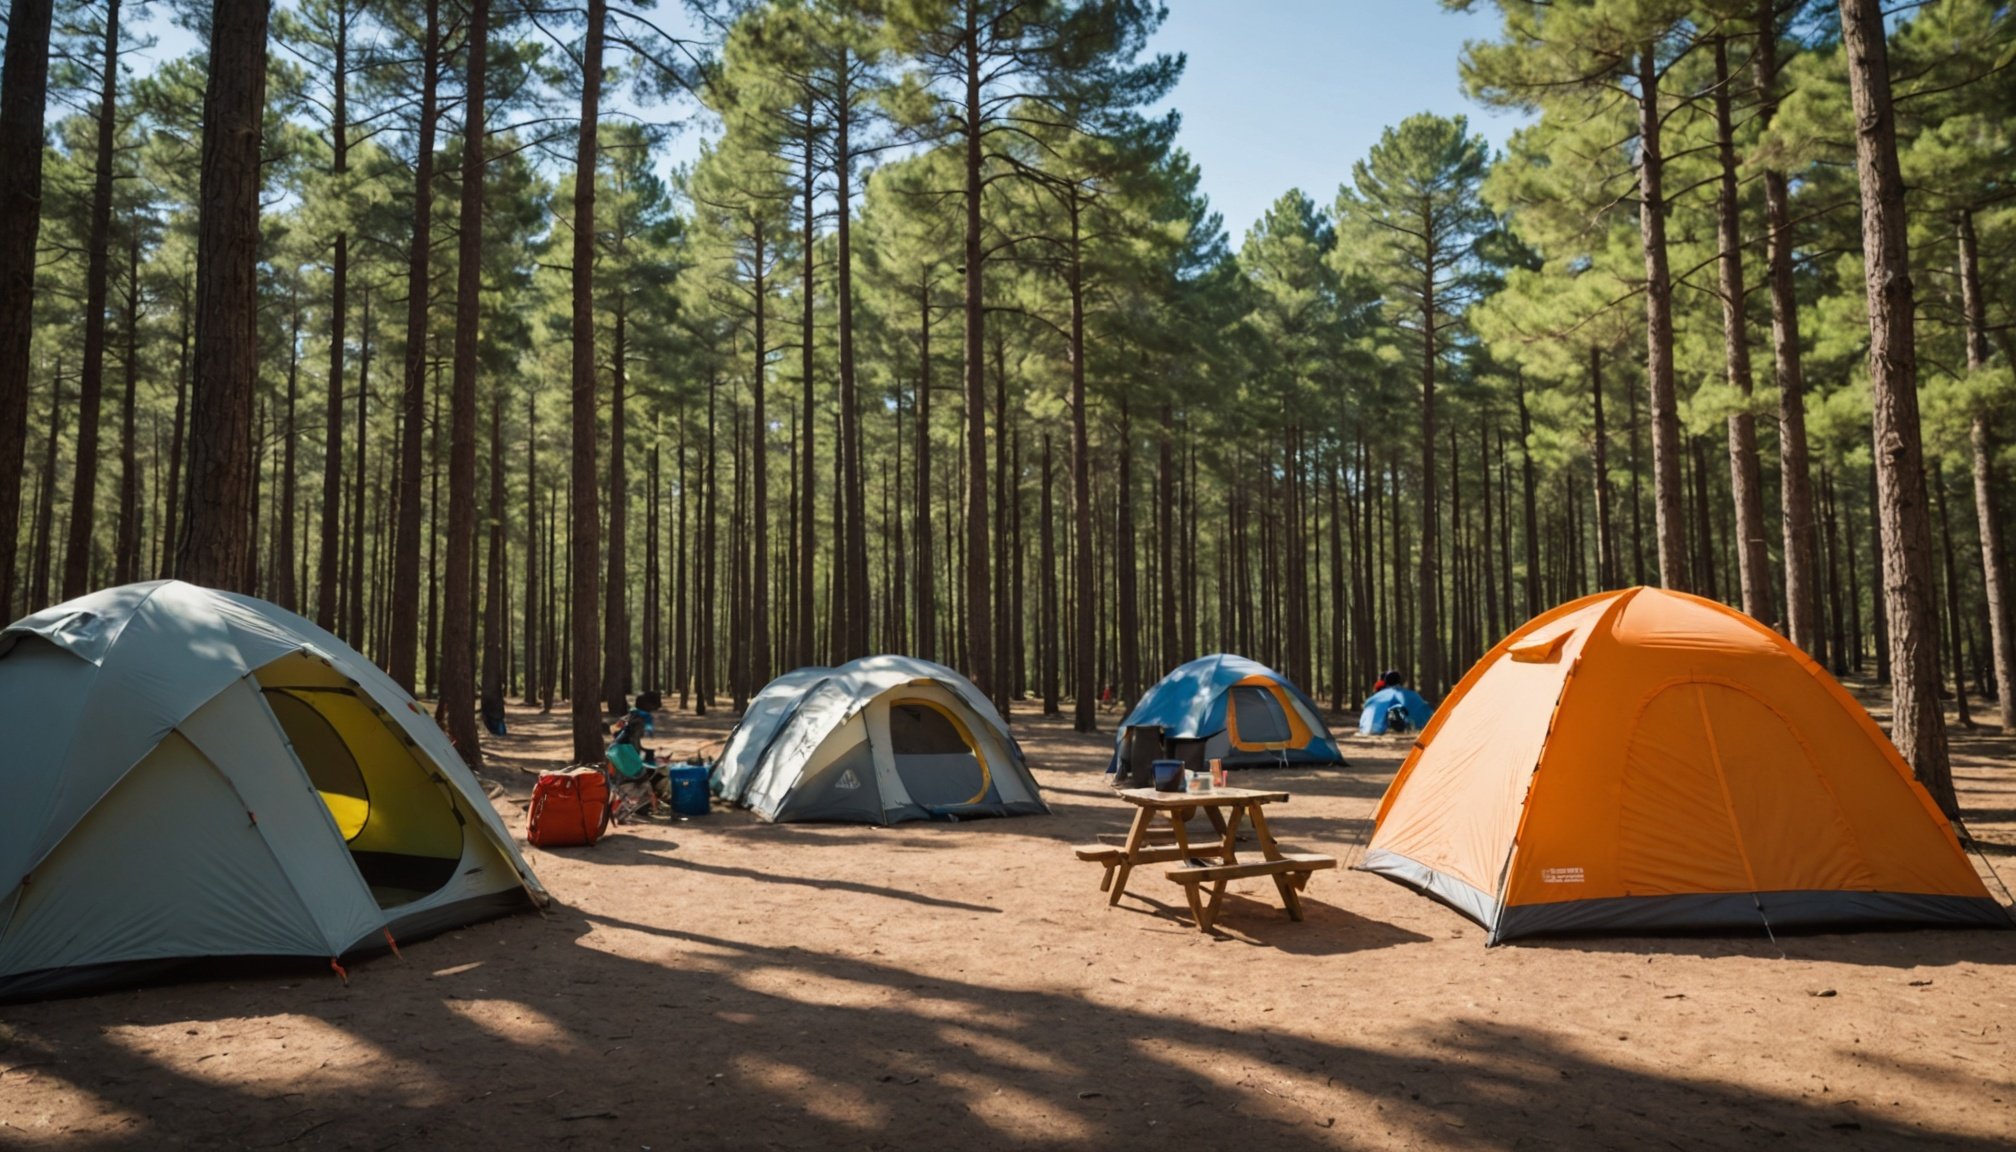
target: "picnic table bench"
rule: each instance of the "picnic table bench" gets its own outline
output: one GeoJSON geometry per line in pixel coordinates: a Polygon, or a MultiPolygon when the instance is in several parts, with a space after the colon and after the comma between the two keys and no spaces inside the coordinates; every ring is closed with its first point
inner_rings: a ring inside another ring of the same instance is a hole
{"type": "Polygon", "coordinates": [[[1107,892],[1109,905],[1118,904],[1133,869],[1146,864],[1175,862],[1166,877],[1184,886],[1193,920],[1201,930],[1208,930],[1215,921],[1226,884],[1231,880],[1271,875],[1291,920],[1303,919],[1299,895],[1313,872],[1336,867],[1337,859],[1316,853],[1285,853],[1271,835],[1263,809],[1265,804],[1287,802],[1286,792],[1226,787],[1198,793],[1126,789],[1118,794],[1137,808],[1124,845],[1090,844],[1075,847],[1077,858],[1104,865],[1100,891],[1107,892]],[[1242,821],[1250,825],[1263,859],[1242,862],[1236,854],[1242,821]],[[1187,825],[1199,811],[1210,821],[1215,838],[1192,844],[1187,825]],[[1208,882],[1212,887],[1207,901],[1199,889],[1208,882]]]}

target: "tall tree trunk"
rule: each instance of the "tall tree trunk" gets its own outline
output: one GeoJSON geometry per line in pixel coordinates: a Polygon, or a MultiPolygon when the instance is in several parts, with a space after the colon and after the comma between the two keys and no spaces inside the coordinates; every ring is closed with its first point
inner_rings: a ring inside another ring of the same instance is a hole
{"type": "Polygon", "coordinates": [[[1714,538],[1711,523],[1708,468],[1702,439],[1690,435],[1687,439],[1691,456],[1691,478],[1694,496],[1691,509],[1695,531],[1694,564],[1690,585],[1708,598],[1717,599],[1720,595],[1716,572],[1714,538]]]}
{"type": "MultiPolygon", "coordinates": [[[[115,585],[125,585],[138,580],[143,558],[139,472],[136,450],[139,371],[140,243],[137,222],[127,236],[127,292],[125,330],[124,383],[122,394],[120,501],[115,558],[115,585]]],[[[277,522],[283,560],[276,572],[276,597],[288,610],[293,610],[292,564],[285,559],[291,557],[293,536],[292,506],[295,356],[290,348],[284,474],[288,502],[277,522]]],[[[298,337],[299,312],[294,313],[294,330],[298,337]]]]}
{"type": "Polygon", "coordinates": [[[1942,715],[1937,698],[1936,628],[1932,621],[1931,551],[1917,397],[1914,324],[1914,291],[1910,276],[1904,184],[1898,162],[1881,0],[1839,0],[1854,112],[1870,337],[1868,360],[1873,395],[1875,472],[1882,531],[1883,588],[1894,677],[1893,742],[1949,817],[1957,813],[1942,715]]]}
{"type": "Polygon", "coordinates": [[[1659,102],[1660,77],[1654,47],[1648,43],[1641,48],[1638,59],[1640,139],[1639,167],[1641,236],[1646,273],[1647,372],[1652,425],[1655,513],[1660,585],[1671,589],[1688,590],[1681,468],[1682,447],[1675,394],[1672,286],[1668,263],[1663,182],[1665,161],[1661,141],[1662,120],[1659,102]]]}
{"type": "Polygon", "coordinates": [[[1012,656],[1015,634],[1011,630],[1009,582],[1011,569],[1007,554],[1007,542],[1010,525],[1009,498],[1016,480],[1008,461],[1010,430],[1008,415],[1004,336],[998,327],[993,334],[994,387],[993,520],[991,567],[993,574],[992,597],[993,606],[992,629],[996,645],[995,678],[992,683],[992,699],[1005,718],[1009,712],[1012,656]]]}
{"type": "Polygon", "coordinates": [[[1044,716],[1054,716],[1060,714],[1059,641],[1059,604],[1054,521],[1054,475],[1050,432],[1046,429],[1042,435],[1042,477],[1040,512],[1041,584],[1039,593],[1040,617],[1039,662],[1044,716]]]}
{"type": "Polygon", "coordinates": [[[247,543],[241,587],[250,595],[260,596],[258,550],[261,485],[263,477],[263,453],[267,438],[268,419],[265,399],[260,397],[255,400],[255,417],[252,440],[251,481],[251,493],[246,521],[247,543]]]}
{"type": "Polygon", "coordinates": [[[543,637],[540,598],[542,587],[540,525],[537,478],[537,388],[527,387],[525,444],[524,605],[521,632],[526,672],[523,702],[529,708],[540,702],[538,689],[542,678],[543,637]]]}
{"type": "MultiPolygon", "coordinates": [[[[1969,440],[1975,501],[1999,720],[2005,732],[2016,728],[2016,639],[2012,639],[2008,557],[2003,543],[1994,470],[1996,448],[1987,407],[1977,404],[1970,416],[1969,440]]],[[[1963,209],[1959,218],[1960,274],[1966,329],[1966,361],[1969,374],[1982,372],[1989,358],[1985,299],[1980,277],[1978,245],[1972,209],[1963,209]]]]}
{"type": "Polygon", "coordinates": [[[915,446],[913,470],[915,474],[914,548],[916,559],[915,594],[916,654],[924,660],[937,659],[937,616],[930,488],[932,457],[930,426],[932,365],[930,336],[931,314],[930,284],[928,278],[919,283],[920,323],[919,367],[914,406],[915,446]]]}
{"type": "Polygon", "coordinates": [[[836,239],[836,310],[842,473],[846,529],[843,551],[845,561],[844,652],[850,659],[869,654],[870,597],[865,512],[865,476],[862,463],[863,438],[856,384],[853,327],[851,221],[852,149],[850,134],[853,105],[852,72],[854,64],[844,45],[838,49],[834,104],[834,136],[836,239]]]}
{"type": "MultiPolygon", "coordinates": [[[[1804,387],[1792,253],[1793,239],[1786,175],[1767,165],[1762,172],[1767,222],[1766,253],[1771,304],[1774,376],[1779,392],[1779,446],[1781,489],[1782,564],[1784,575],[1787,633],[1795,645],[1811,653],[1820,647],[1817,543],[1804,410],[1804,387]]],[[[1767,129],[1778,109],[1778,0],[1758,0],[1756,12],[1758,43],[1753,56],[1753,78],[1760,98],[1756,118],[1767,129]]]]}
{"type": "MultiPolygon", "coordinates": [[[[964,365],[967,475],[964,512],[966,519],[966,670],[983,693],[992,697],[997,684],[991,623],[989,578],[984,343],[982,172],[983,149],[981,91],[982,69],[976,6],[966,8],[964,85],[964,365]]],[[[1075,205],[1073,211],[1074,247],[1077,223],[1075,205]]]]}
{"type": "MultiPolygon", "coordinates": [[[[1592,465],[1598,558],[1597,571],[1599,585],[1605,589],[1617,588],[1621,582],[1613,523],[1608,468],[1608,448],[1603,406],[1604,394],[1602,375],[1601,350],[1593,344],[1588,352],[1594,418],[1592,465]]],[[[1489,513],[1487,493],[1487,517],[1489,513]]],[[[1496,633],[1495,621],[1492,630],[1496,633]]]]}
{"type": "MultiPolygon", "coordinates": [[[[340,228],[333,239],[332,275],[321,526],[315,614],[315,622],[325,630],[335,631],[341,514],[343,399],[348,268],[348,232],[340,228]]],[[[331,172],[339,186],[347,174],[348,133],[347,98],[349,7],[340,0],[337,5],[330,125],[332,157],[331,172]]]]}
{"type": "Polygon", "coordinates": [[[1376,611],[1379,590],[1377,544],[1378,533],[1374,496],[1377,484],[1369,447],[1361,428],[1358,436],[1354,475],[1356,489],[1355,516],[1352,525],[1352,548],[1357,579],[1354,620],[1354,663],[1361,679],[1353,681],[1353,690],[1364,677],[1376,675],[1375,668],[1379,661],[1377,642],[1378,621],[1376,611]]]}
{"type": "MultiPolygon", "coordinates": [[[[41,219],[45,105],[53,8],[52,0],[11,0],[0,77],[0,614],[12,618],[16,595],[22,483],[26,460],[36,250],[41,219]]],[[[38,587],[31,601],[43,594],[38,587]]]]}
{"type": "Polygon", "coordinates": [[[1935,459],[1930,480],[1939,522],[1948,634],[1950,638],[1950,665],[1954,675],[1953,686],[1958,722],[1962,728],[1971,730],[1975,727],[1968,700],[1964,663],[1962,617],[1958,568],[1955,561],[1943,470],[1935,459]]]}
{"type": "MultiPolygon", "coordinates": [[[[298,611],[294,564],[297,493],[296,458],[298,379],[301,315],[298,296],[290,291],[290,315],[288,363],[282,438],[281,489],[275,516],[278,555],[273,569],[274,599],[282,607],[290,611],[298,611]]],[[[137,272],[137,245],[135,259],[137,272]]]]}
{"type": "Polygon", "coordinates": [[[553,707],[561,654],[561,632],[557,613],[560,582],[555,580],[556,566],[556,546],[560,522],[557,514],[558,496],[557,485],[547,485],[547,505],[542,534],[544,607],[541,631],[540,680],[539,704],[542,714],[550,713],[553,707]]]}
{"type": "Polygon", "coordinates": [[[356,413],[356,440],[350,504],[349,557],[344,595],[344,638],[354,646],[362,647],[366,641],[363,630],[366,577],[364,566],[367,504],[365,497],[367,479],[366,452],[368,441],[368,404],[373,332],[371,320],[371,291],[367,288],[363,298],[362,339],[356,413]]]}
{"type": "Polygon", "coordinates": [[[1534,469],[1531,445],[1531,420],[1522,376],[1515,388],[1515,399],[1519,416],[1522,453],[1524,544],[1526,571],[1525,587],[1527,616],[1531,618],[1539,615],[1543,607],[1540,585],[1539,549],[1534,469]]]}
{"type": "Polygon", "coordinates": [[[712,705],[715,668],[715,632],[718,559],[717,483],[718,451],[716,433],[716,407],[718,379],[710,375],[708,387],[707,434],[700,470],[701,494],[700,522],[698,528],[700,560],[695,621],[694,684],[694,714],[703,716],[712,705]]]}
{"type": "Polygon", "coordinates": [[[423,581],[426,592],[426,606],[422,646],[425,691],[431,696],[438,697],[440,678],[440,648],[439,644],[440,592],[439,566],[442,556],[440,521],[443,509],[440,491],[442,474],[444,470],[442,403],[443,390],[440,383],[440,363],[437,357],[434,364],[430,403],[432,411],[429,423],[427,519],[425,533],[427,561],[423,581]]]}
{"type": "Polygon", "coordinates": [[[50,594],[55,484],[64,414],[68,407],[62,400],[63,361],[58,357],[51,379],[51,395],[47,436],[38,487],[37,510],[33,531],[32,568],[26,600],[30,609],[42,607],[50,594]]]}
{"type": "Polygon", "coordinates": [[[805,109],[806,134],[802,162],[802,248],[805,255],[801,262],[801,354],[800,473],[798,481],[798,530],[796,607],[794,611],[796,665],[802,667],[815,664],[816,501],[817,482],[815,448],[815,284],[813,255],[816,251],[815,178],[816,131],[814,109],[808,99],[805,109]]]}
{"type": "Polygon", "coordinates": [[[628,600],[627,539],[629,505],[626,464],[627,428],[627,289],[617,288],[613,336],[610,429],[607,444],[608,497],[606,575],[604,587],[605,608],[602,701],[609,714],[622,715],[628,707],[631,644],[628,600]]]}
{"type": "Polygon", "coordinates": [[[1159,589],[1158,649],[1154,671],[1159,673],[1176,666],[1180,661],[1176,648],[1177,588],[1175,561],[1176,512],[1177,508],[1174,454],[1174,421],[1172,404],[1166,400],[1160,406],[1157,471],[1157,514],[1159,589]]]}
{"type": "MultiPolygon", "coordinates": [[[[507,618],[506,568],[507,562],[503,513],[505,499],[503,442],[501,429],[503,400],[501,389],[492,389],[490,424],[489,500],[484,516],[488,530],[481,678],[480,703],[484,711],[502,715],[506,690],[506,649],[505,622],[507,618]]],[[[481,6],[489,0],[475,0],[481,6]]]]}
{"type": "MultiPolygon", "coordinates": [[[[1024,508],[1022,442],[1022,430],[1019,426],[1013,429],[1008,472],[1010,493],[1007,540],[1009,607],[1006,616],[1010,623],[1005,641],[1011,657],[1002,671],[1009,684],[1003,694],[1013,701],[1027,696],[1027,631],[1026,574],[1027,550],[1023,527],[1024,508]]],[[[1013,720],[1004,709],[1004,719],[1013,720]]]]}
{"type": "MultiPolygon", "coordinates": [[[[767,343],[767,286],[764,279],[763,228],[760,219],[756,225],[757,248],[754,329],[756,356],[751,381],[752,472],[754,576],[750,594],[748,631],[752,681],[760,687],[771,678],[771,622],[769,558],[769,490],[768,457],[769,425],[766,407],[767,343]]],[[[656,524],[658,447],[654,436],[652,456],[653,510],[652,524],[656,524]]],[[[653,681],[644,687],[655,690],[659,685],[653,681]]],[[[658,550],[654,547],[650,552],[655,563],[658,550]]]]}
{"type": "Polygon", "coordinates": [[[180,505],[188,401],[193,291],[185,290],[181,301],[175,400],[170,441],[167,485],[162,503],[164,520],[159,578],[173,577],[180,505]]]}
{"type": "Polygon", "coordinates": [[[639,682],[644,689],[655,690],[665,685],[661,661],[662,619],[661,513],[662,509],[662,415],[654,413],[647,465],[645,568],[642,602],[642,634],[640,643],[642,666],[639,682]]]}
{"type": "Polygon", "coordinates": [[[62,583],[62,598],[69,601],[90,591],[90,564],[96,524],[96,491],[101,458],[99,447],[109,287],[110,230],[113,188],[113,160],[116,129],[120,0],[107,0],[100,58],[101,77],[95,139],[94,183],[87,236],[85,321],[79,392],[75,466],[62,583]]]}
{"type": "MultiPolygon", "coordinates": [[[[573,619],[573,590],[576,586],[573,567],[573,546],[570,538],[566,547],[560,550],[560,579],[552,594],[557,603],[555,607],[560,622],[554,643],[559,697],[572,701],[572,655],[575,633],[573,619]]],[[[564,517],[555,522],[551,514],[551,503],[559,503],[557,490],[549,506],[549,542],[560,537],[559,523],[571,525],[573,520],[572,502],[573,489],[570,477],[566,492],[564,517]]]]}
{"type": "Polygon", "coordinates": [[[1332,710],[1341,711],[1347,706],[1346,698],[1347,684],[1345,645],[1347,603],[1345,587],[1346,559],[1344,555],[1339,455],[1342,451],[1332,454],[1328,475],[1330,563],[1329,568],[1329,593],[1332,610],[1330,633],[1330,697],[1332,710]]]}
{"type": "MultiPolygon", "coordinates": [[[[394,545],[391,638],[387,671],[396,683],[410,692],[415,688],[420,590],[422,497],[421,478],[427,362],[434,174],[439,80],[442,71],[438,0],[425,0],[425,32],[419,64],[421,91],[415,162],[413,225],[408,256],[402,436],[394,545]]],[[[458,271],[456,380],[461,372],[462,306],[458,293],[464,283],[480,287],[480,279],[458,271]]],[[[458,703],[468,701],[474,684],[444,688],[441,707],[447,710],[451,691],[458,703]]],[[[461,753],[473,765],[481,754],[474,748],[474,718],[458,723],[473,737],[461,753]]],[[[473,463],[474,416],[451,404],[451,419],[469,422],[470,452],[473,463]]],[[[481,68],[471,66],[470,98],[481,103],[481,68]]],[[[464,173],[462,211],[472,211],[469,177],[464,173]]],[[[451,682],[455,668],[468,668],[473,656],[446,668],[451,682]]],[[[454,615],[454,578],[450,574],[449,615],[454,615]]],[[[480,107],[471,109],[471,122],[480,131],[480,107]]],[[[458,253],[471,252],[467,239],[458,243],[458,253]]],[[[480,214],[480,173],[474,208],[480,214]]],[[[474,322],[472,317],[469,337],[473,356],[474,322]]],[[[456,499],[451,475],[450,504],[456,499]]],[[[461,627],[473,629],[473,621],[463,620],[461,627]]],[[[456,532],[451,511],[450,537],[456,532]]],[[[451,436],[451,460],[456,449],[451,436]]]]}
{"type": "MultiPolygon", "coordinates": [[[[1850,667],[1842,598],[1839,524],[1831,472],[1823,465],[1821,473],[1820,508],[1825,541],[1827,629],[1830,666],[1837,677],[1847,675],[1850,667]]],[[[1852,555],[1847,566],[1852,582],[1854,569],[1852,555]]],[[[1849,527],[1852,552],[1852,520],[1849,527]]]]}
{"type": "Polygon", "coordinates": [[[195,398],[192,412],[188,494],[176,568],[183,578],[210,587],[240,589],[248,566],[252,470],[251,421],[257,377],[257,268],[259,237],[260,147],[266,76],[267,0],[217,0],[213,10],[204,110],[197,246],[197,313],[195,327],[195,398]]]}
{"type": "Polygon", "coordinates": [[[1434,269],[1437,263],[1435,235],[1431,219],[1422,220],[1422,240],[1427,246],[1423,263],[1421,326],[1423,357],[1421,365],[1421,538],[1418,573],[1420,603],[1418,615],[1419,668],[1416,681],[1423,693],[1439,697],[1443,687],[1439,609],[1442,580],[1439,528],[1439,499],[1436,465],[1436,414],[1435,395],[1438,360],[1434,269]]]}
{"type": "Polygon", "coordinates": [[[1119,452],[1115,482],[1116,526],[1114,557],[1117,600],[1117,698],[1123,702],[1135,699],[1141,685],[1140,664],[1140,620],[1133,497],[1131,419],[1127,398],[1123,392],[1120,398],[1119,452]]]}
{"type": "Polygon", "coordinates": [[[573,683],[571,697],[573,756],[576,763],[598,764],[603,754],[603,734],[598,702],[601,685],[589,683],[601,669],[599,604],[600,534],[597,466],[598,414],[593,302],[597,125],[602,77],[606,0],[588,0],[588,22],[583,53],[583,84],[575,179],[575,216],[573,228],[571,408],[572,427],[570,540],[573,683]]]}
{"type": "Polygon", "coordinates": [[[1740,405],[1727,419],[1731,484],[1735,516],[1734,529],[1743,611],[1761,622],[1774,623],[1774,600],[1764,518],[1762,482],[1754,417],[1748,407],[1753,387],[1748,341],[1738,187],[1726,37],[1716,37],[1713,48],[1717,82],[1714,97],[1720,177],[1718,202],[1719,292],[1722,304],[1726,373],[1740,405]]]}
{"type": "MultiPolygon", "coordinates": [[[[1869,472],[1865,506],[1868,516],[1871,535],[1870,548],[1870,600],[1871,616],[1870,631],[1872,635],[1876,680],[1887,683],[1892,679],[1891,653],[1883,568],[1884,560],[1884,527],[1874,465],[1869,472]]],[[[1860,630],[1859,625],[1857,631],[1858,667],[1859,669],[1860,630]]]]}
{"type": "MultiPolygon", "coordinates": [[[[474,586],[477,507],[476,439],[477,379],[480,338],[484,158],[489,0],[473,0],[470,8],[464,136],[458,227],[457,277],[453,363],[451,373],[448,517],[441,630],[442,679],[437,714],[465,763],[474,768],[483,762],[475,701],[476,675],[474,586]]],[[[414,670],[412,650],[397,652],[402,640],[410,645],[417,630],[419,453],[420,435],[410,424],[406,430],[404,469],[417,473],[409,479],[402,473],[401,490],[412,495],[411,538],[397,551],[392,602],[394,661],[410,684],[414,670]]],[[[407,420],[418,421],[422,415],[421,396],[414,383],[423,377],[424,359],[409,346],[407,357],[407,420]]],[[[425,332],[425,300],[416,308],[409,303],[409,341],[425,332]]],[[[492,468],[493,519],[501,509],[501,469],[492,468]]],[[[425,293],[424,250],[415,251],[423,267],[410,284],[425,293]]],[[[502,615],[492,606],[495,627],[486,627],[486,645],[493,642],[489,633],[501,630],[502,615]]],[[[493,438],[497,436],[501,399],[492,399],[493,438]]],[[[406,501],[401,498],[401,537],[408,535],[406,501]]],[[[501,540],[493,546],[493,562],[500,561],[501,540]]],[[[431,133],[423,130],[423,149],[431,145],[431,133]]],[[[430,44],[434,1],[429,0],[430,44]]],[[[502,589],[501,573],[494,578],[495,588],[502,589]]]]}
{"type": "Polygon", "coordinates": [[[882,650],[889,652],[910,652],[906,616],[908,605],[908,577],[905,529],[902,506],[905,499],[903,457],[903,412],[899,393],[890,406],[894,469],[893,492],[884,485],[885,550],[891,548],[889,541],[893,532],[893,551],[885,551],[884,567],[889,590],[887,602],[888,623],[885,631],[888,641],[882,650]]]}
{"type": "Polygon", "coordinates": [[[1079,257],[1080,219],[1078,202],[1074,196],[1069,202],[1071,237],[1067,282],[1070,302],[1070,396],[1072,428],[1073,570],[1075,605],[1073,693],[1075,698],[1074,729],[1082,733],[1096,730],[1097,688],[1095,681],[1095,632],[1096,590],[1093,573],[1093,539],[1085,356],[1083,284],[1079,257]]]}
{"type": "MultiPolygon", "coordinates": [[[[733,469],[734,487],[729,514],[729,585],[726,597],[727,635],[734,639],[746,635],[746,621],[743,614],[746,604],[745,590],[749,578],[745,507],[747,491],[744,416],[739,402],[730,402],[730,457],[733,469]]],[[[727,646],[727,682],[731,711],[740,713],[746,705],[747,645],[731,641],[727,646]]]]}

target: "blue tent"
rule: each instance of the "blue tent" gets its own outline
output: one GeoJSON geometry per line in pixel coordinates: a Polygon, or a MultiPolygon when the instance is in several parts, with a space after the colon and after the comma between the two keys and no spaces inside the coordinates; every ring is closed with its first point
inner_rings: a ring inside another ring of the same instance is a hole
{"type": "Polygon", "coordinates": [[[1340,765],[1344,762],[1337,745],[1313,703],[1299,688],[1266,666],[1238,655],[1220,654],[1200,658],[1178,667],[1145,693],[1123,722],[1113,766],[1129,760],[1128,749],[1134,730],[1159,730],[1164,755],[1199,761],[1219,758],[1229,767],[1296,765],[1340,765]]]}
{"type": "Polygon", "coordinates": [[[1432,705],[1412,689],[1403,685],[1384,688],[1368,697],[1361,714],[1359,729],[1360,735],[1381,735],[1393,730],[1391,713],[1397,708],[1403,711],[1405,727],[1400,729],[1418,731],[1425,726],[1433,710],[1432,705]]]}

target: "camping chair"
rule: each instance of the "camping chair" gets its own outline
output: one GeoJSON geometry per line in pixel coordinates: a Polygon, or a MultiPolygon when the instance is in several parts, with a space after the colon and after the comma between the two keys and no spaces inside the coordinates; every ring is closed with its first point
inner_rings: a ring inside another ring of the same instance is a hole
{"type": "Polygon", "coordinates": [[[610,815],[612,824],[621,824],[640,814],[654,814],[665,800],[670,784],[664,766],[645,760],[636,745],[626,743],[610,745],[605,754],[605,769],[610,785],[610,815]]]}

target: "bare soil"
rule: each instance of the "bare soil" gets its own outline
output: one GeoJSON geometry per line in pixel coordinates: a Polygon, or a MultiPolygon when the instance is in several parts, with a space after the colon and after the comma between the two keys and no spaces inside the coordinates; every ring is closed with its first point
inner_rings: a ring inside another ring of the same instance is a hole
{"type": "MultiPolygon", "coordinates": [[[[1129,813],[1100,780],[1109,741],[1024,715],[1016,726],[1055,813],[1048,817],[885,827],[760,825],[741,812],[619,830],[595,848],[526,854],[559,903],[352,963],[347,986],[325,968],[268,965],[85,998],[0,1007],[0,1148],[939,1148],[954,1147],[1577,1148],[2010,1147],[2016,1135],[2016,931],[1573,940],[1485,948],[1481,930],[1445,908],[1363,872],[1318,873],[1309,886],[1306,923],[1290,923],[1266,880],[1237,883],[1215,934],[1179,919],[1180,890],[1150,869],[1116,909],[1097,891],[1099,867],[1073,860],[1070,845],[1124,830],[1129,813]]],[[[1264,782],[1294,795],[1270,817],[1284,844],[1356,858],[1375,803],[1406,748],[1400,741],[1345,738],[1349,770],[1267,772],[1264,782]]],[[[1998,870],[2016,882],[2016,741],[1955,731],[1964,803],[1998,870]]],[[[515,832],[532,775],[564,754],[562,718],[517,711],[488,771],[515,832]]],[[[730,719],[673,722],[674,748],[724,737],[730,719]]]]}

